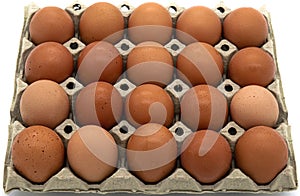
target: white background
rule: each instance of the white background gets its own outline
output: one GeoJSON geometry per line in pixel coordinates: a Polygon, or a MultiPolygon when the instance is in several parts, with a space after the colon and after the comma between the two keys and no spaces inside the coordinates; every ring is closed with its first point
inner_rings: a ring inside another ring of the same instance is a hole
{"type": "MultiPolygon", "coordinates": [[[[292,136],[298,164],[298,177],[300,168],[300,118],[299,113],[300,107],[299,86],[297,83],[300,79],[300,57],[299,48],[300,44],[299,39],[300,34],[299,29],[300,24],[299,9],[298,5],[296,5],[297,1],[287,0],[282,1],[262,0],[224,0],[225,5],[232,9],[243,6],[248,6],[258,8],[265,5],[270,12],[276,41],[278,62],[283,84],[284,93],[286,98],[285,100],[289,111],[289,123],[292,127],[292,136]]],[[[20,1],[7,0],[1,2],[0,13],[0,87],[0,178],[0,184],[2,188],[3,166],[7,142],[8,128],[10,117],[9,112],[14,89],[14,75],[18,51],[20,36],[23,22],[24,6],[32,2],[28,0],[20,1]]],[[[174,0],[175,3],[184,7],[189,7],[192,5],[205,5],[209,7],[214,8],[219,1],[215,0],[199,0],[196,2],[189,2],[182,0],[174,0]]],[[[41,7],[46,6],[57,6],[64,8],[73,3],[75,1],[69,0],[62,1],[56,0],[36,0],[35,3],[41,7]]],[[[300,190],[286,193],[278,193],[274,195],[293,196],[300,196],[300,190]]],[[[128,0],[132,5],[136,6],[145,1],[145,0],[140,1],[128,0]]],[[[157,0],[152,0],[160,3],[166,6],[171,1],[157,0]]],[[[118,5],[124,1],[110,0],[108,2],[118,5]]],[[[23,193],[15,192],[10,195],[32,195],[29,193],[23,193]]],[[[84,1],[84,5],[90,5],[93,1],[84,1]]],[[[1,187],[0,195],[5,195],[1,187]]],[[[242,195],[249,196],[247,193],[242,195]]],[[[223,194],[227,196],[232,194],[223,194]]]]}

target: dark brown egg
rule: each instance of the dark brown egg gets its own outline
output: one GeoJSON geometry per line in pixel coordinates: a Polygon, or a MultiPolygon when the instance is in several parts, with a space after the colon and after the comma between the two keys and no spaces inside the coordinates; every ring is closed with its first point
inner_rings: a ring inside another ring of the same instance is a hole
{"type": "Polygon", "coordinates": [[[172,100],[169,94],[160,87],[156,85],[150,84],[144,84],[136,88],[127,96],[125,106],[125,111],[126,119],[133,125],[137,127],[143,124],[150,123],[150,122],[155,123],[161,124],[168,127],[172,124],[174,116],[174,105],[172,100]]]}
{"type": "Polygon", "coordinates": [[[68,143],[67,149],[68,161],[73,171],[80,177],[84,180],[91,183],[101,182],[102,181],[113,173],[117,164],[118,158],[118,149],[116,144],[112,136],[107,131],[100,127],[93,125],[89,125],[80,128],[74,133],[68,143]]]}
{"type": "Polygon", "coordinates": [[[179,17],[177,21],[176,30],[176,35],[179,40],[184,43],[187,44],[198,41],[201,42],[205,42],[209,44],[214,45],[219,41],[221,37],[222,27],[221,22],[219,18],[216,13],[209,8],[202,6],[195,6],[185,10],[179,17]]]}
{"type": "Polygon", "coordinates": [[[20,112],[22,119],[26,125],[43,125],[53,129],[61,123],[68,118],[70,107],[69,99],[66,93],[62,87],[55,82],[48,80],[38,80],[27,87],[23,93],[20,100],[20,112]]]}
{"type": "Polygon", "coordinates": [[[85,47],[80,54],[78,58],[77,65],[78,70],[76,76],[81,83],[85,85],[94,82],[100,81],[104,81],[113,84],[117,81],[122,73],[122,58],[119,52],[111,43],[103,41],[98,41],[90,44],[85,47]]]}
{"type": "Polygon", "coordinates": [[[34,82],[38,80],[45,79],[52,80],[58,83],[60,83],[67,79],[72,74],[73,70],[73,57],[71,53],[62,44],[55,42],[46,42],[39,45],[32,50],[26,60],[25,65],[25,77],[27,82],[30,83],[34,82]]]}
{"type": "Polygon", "coordinates": [[[79,29],[80,39],[86,44],[93,43],[91,42],[105,40],[114,43],[118,42],[122,38],[124,26],[124,21],[123,16],[119,9],[113,5],[109,3],[105,2],[99,2],[90,6],[85,10],[80,19],[79,24],[79,29]]]}
{"type": "Polygon", "coordinates": [[[274,60],[270,54],[260,48],[254,47],[248,47],[241,50],[234,54],[229,63],[228,72],[229,78],[241,86],[252,85],[259,85],[264,87],[268,85],[273,81],[275,74],[276,69],[275,65],[274,60]]]}
{"type": "Polygon", "coordinates": [[[268,25],[264,15],[257,10],[249,7],[242,7],[244,8],[239,8],[233,11],[226,16],[223,23],[223,30],[224,38],[228,40],[234,44],[239,48],[254,46],[259,47],[263,45],[266,41],[268,33],[268,25]]]}
{"type": "Polygon", "coordinates": [[[29,31],[31,39],[35,44],[39,44],[45,42],[52,41],[62,43],[64,43],[73,37],[75,29],[72,19],[68,13],[62,9],[57,7],[44,7],[36,12],[33,16],[30,22],[29,27],[29,31]]]}
{"type": "Polygon", "coordinates": [[[110,83],[104,82],[94,82],[83,88],[79,93],[76,99],[74,108],[75,112],[75,120],[81,125],[98,125],[102,127],[107,130],[109,130],[115,125],[119,122],[122,114],[122,98],[120,94],[110,83]]]}
{"type": "Polygon", "coordinates": [[[224,72],[222,56],[220,55],[214,47],[206,43],[197,42],[191,44],[187,46],[182,50],[178,56],[177,63],[177,71],[178,77],[182,80],[187,84],[191,84],[193,86],[200,84],[207,84],[215,86],[219,84],[222,78],[223,72],[224,72]]]}
{"type": "Polygon", "coordinates": [[[207,85],[199,85],[194,87],[189,90],[184,94],[180,103],[181,111],[181,121],[193,130],[208,129],[214,130],[216,131],[222,128],[227,121],[228,113],[228,106],[227,101],[225,97],[217,88],[207,85]]]}
{"type": "Polygon", "coordinates": [[[156,183],[165,178],[172,172],[176,165],[177,150],[177,146],[176,141],[171,132],[165,127],[158,124],[150,123],[142,126],[138,128],[130,138],[127,145],[127,149],[126,153],[129,170],[141,180],[147,183],[156,183]]]}
{"type": "Polygon", "coordinates": [[[288,159],[288,150],[287,145],[284,140],[282,136],[275,130],[269,127],[263,126],[258,126],[250,129],[245,132],[239,139],[236,145],[235,150],[235,154],[237,166],[239,168],[248,176],[253,179],[256,183],[261,184],[268,184],[277,176],[279,172],[283,170],[287,163],[288,159]]]}
{"type": "Polygon", "coordinates": [[[14,139],[12,146],[12,159],[15,169],[24,177],[30,181],[34,183],[43,183],[62,169],[64,162],[64,146],[61,139],[56,133],[56,132],[46,127],[37,125],[38,126],[31,126],[21,131],[14,139]]]}
{"type": "Polygon", "coordinates": [[[136,44],[146,41],[153,41],[158,42],[162,44],[166,44],[171,39],[172,33],[172,19],[169,13],[166,8],[162,7],[159,3],[149,2],[143,4],[136,8],[134,10],[130,16],[128,23],[128,27],[129,39],[136,44]]]}
{"type": "Polygon", "coordinates": [[[186,138],[182,146],[180,159],[183,168],[191,175],[197,180],[201,183],[208,184],[214,183],[224,177],[229,170],[231,166],[232,155],[231,150],[229,144],[225,138],[217,132],[209,130],[201,130],[192,134],[186,138]]]}

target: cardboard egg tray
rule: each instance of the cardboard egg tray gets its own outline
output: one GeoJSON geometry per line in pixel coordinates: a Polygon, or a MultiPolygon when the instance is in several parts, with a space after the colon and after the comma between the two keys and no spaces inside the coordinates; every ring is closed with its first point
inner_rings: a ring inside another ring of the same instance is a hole
{"type": "MultiPolygon", "coordinates": [[[[32,16],[39,8],[33,4],[25,7],[25,21],[21,38],[15,78],[15,91],[11,108],[11,121],[9,127],[9,134],[7,152],[5,161],[4,178],[3,184],[5,192],[16,190],[34,192],[58,192],[95,193],[101,194],[121,192],[133,193],[152,194],[184,193],[189,194],[200,194],[210,192],[240,192],[267,193],[287,191],[296,189],[298,184],[297,180],[295,160],[291,135],[291,129],[288,124],[287,117],[288,112],[284,101],[284,97],[279,73],[276,58],[275,42],[269,13],[263,8],[260,10],[267,19],[269,27],[269,33],[267,42],[261,47],[272,55],[277,67],[277,72],[274,81],[267,88],[275,95],[279,105],[280,111],[279,119],[276,126],[276,130],[283,136],[288,146],[289,156],[287,166],[272,182],[267,185],[258,185],[235,166],[234,158],[231,169],[225,177],[214,184],[208,185],[203,185],[198,182],[182,169],[178,160],[176,170],[163,180],[154,185],[145,184],[128,171],[125,156],[125,150],[128,139],[135,129],[127,121],[123,120],[116,126],[110,130],[118,145],[122,147],[119,153],[118,169],[112,175],[102,182],[97,184],[89,184],[73,174],[68,165],[67,158],[64,168],[42,185],[33,184],[18,174],[15,170],[12,162],[11,153],[13,138],[21,131],[25,128],[22,121],[19,110],[19,104],[22,93],[27,86],[24,77],[24,67],[25,61],[29,53],[35,46],[30,40],[28,28],[32,16]]],[[[179,120],[179,100],[189,88],[187,85],[180,80],[174,75],[174,80],[164,89],[171,94],[174,101],[176,114],[173,125],[169,128],[176,139],[179,149],[186,136],[193,132],[179,120]]],[[[232,55],[237,51],[237,48],[227,40],[222,39],[215,47],[222,56],[224,61],[225,71],[221,84],[217,87],[226,97],[229,103],[232,97],[240,88],[239,86],[226,77],[227,64],[232,55]]],[[[74,20],[76,31],[75,37],[63,44],[73,55],[75,61],[80,52],[85,46],[79,39],[78,30],[78,25],[80,16],[84,11],[86,6],[77,2],[65,9],[74,20]]],[[[228,118],[228,122],[220,132],[229,142],[233,152],[236,141],[246,131],[228,118]]],[[[79,127],[75,123],[72,110],[68,118],[55,129],[59,134],[66,146],[71,136],[79,127]]],[[[60,84],[69,96],[70,100],[74,100],[74,98],[83,86],[75,78],[75,72],[70,78],[60,84]]],[[[124,98],[136,86],[124,77],[114,85],[124,98]]],[[[125,64],[127,55],[134,46],[126,37],[126,34],[123,39],[115,45],[121,54],[125,64]]],[[[185,46],[176,39],[172,39],[165,47],[173,56],[176,62],[176,57],[185,46]]],[[[177,18],[184,9],[184,8],[171,3],[167,8],[173,18],[174,26],[177,18]]],[[[222,20],[231,10],[221,3],[213,9],[222,20]]],[[[135,9],[129,4],[125,3],[118,6],[122,12],[126,22],[131,12],[135,9]]]]}

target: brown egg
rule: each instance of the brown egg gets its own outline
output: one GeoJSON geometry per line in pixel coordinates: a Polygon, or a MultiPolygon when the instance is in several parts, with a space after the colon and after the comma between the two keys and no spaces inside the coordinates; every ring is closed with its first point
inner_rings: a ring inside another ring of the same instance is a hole
{"type": "Polygon", "coordinates": [[[94,82],[83,88],[79,93],[75,101],[75,120],[81,125],[98,125],[102,127],[107,130],[109,130],[115,125],[119,122],[122,114],[122,99],[120,94],[110,83],[102,82],[94,82]]]}
{"type": "Polygon", "coordinates": [[[62,9],[57,7],[44,7],[36,12],[33,16],[30,22],[29,27],[30,38],[35,44],[39,44],[45,42],[52,41],[62,43],[64,43],[73,37],[75,29],[72,19],[68,13],[62,9]]]}
{"type": "Polygon", "coordinates": [[[111,43],[103,41],[98,41],[90,44],[83,49],[78,58],[77,65],[78,70],[76,76],[82,84],[86,85],[93,82],[100,81],[104,81],[113,84],[118,80],[122,73],[122,58],[119,52],[111,43]]]}
{"type": "Polygon", "coordinates": [[[244,8],[239,8],[233,11],[225,17],[223,24],[223,30],[224,38],[228,40],[234,44],[239,48],[254,46],[260,47],[265,43],[268,35],[268,26],[267,22],[262,13],[255,9],[248,7],[242,7],[244,8]]]}
{"type": "Polygon", "coordinates": [[[143,124],[150,123],[150,122],[155,123],[161,124],[168,127],[172,124],[174,116],[174,105],[172,100],[169,94],[160,87],[156,85],[150,84],[144,84],[136,88],[127,96],[125,106],[125,112],[126,118],[133,126],[137,127],[143,124]]]}
{"type": "Polygon", "coordinates": [[[105,2],[99,2],[90,6],[85,10],[80,19],[79,24],[79,31],[80,39],[86,44],[93,43],[91,42],[105,40],[114,43],[118,42],[123,36],[124,22],[123,16],[119,9],[113,5],[109,3],[105,2]]]}
{"type": "Polygon", "coordinates": [[[176,165],[177,149],[177,144],[175,139],[169,130],[165,127],[161,125],[153,123],[149,123],[139,127],[129,139],[126,152],[129,169],[135,175],[140,179],[146,183],[156,183],[165,178],[174,170],[176,165]]]}
{"type": "Polygon", "coordinates": [[[279,114],[279,109],[278,104],[276,99],[270,91],[263,87],[255,85],[251,85],[244,87],[235,94],[232,99],[230,107],[231,117],[234,121],[244,128],[248,129],[255,126],[262,125],[272,127],[276,124],[279,114]]]}
{"type": "Polygon", "coordinates": [[[276,69],[275,65],[274,60],[271,55],[267,52],[260,48],[254,47],[250,47],[240,50],[234,54],[229,63],[228,72],[229,78],[241,86],[252,85],[268,86],[274,79],[276,69]]]}
{"type": "Polygon", "coordinates": [[[67,150],[68,161],[71,167],[75,174],[76,174],[84,180],[91,183],[94,183],[102,181],[113,173],[117,164],[118,158],[118,148],[112,136],[107,131],[100,127],[93,125],[89,125],[80,128],[74,133],[68,143],[67,150]]]}
{"type": "Polygon", "coordinates": [[[187,46],[182,50],[178,56],[177,63],[177,73],[178,77],[186,83],[194,86],[200,84],[207,84],[215,86],[219,84],[222,79],[223,71],[224,73],[223,62],[222,57],[213,46],[203,42],[197,42],[191,44],[187,46]]]}
{"type": "Polygon", "coordinates": [[[228,113],[228,106],[227,101],[225,97],[217,88],[207,85],[199,85],[190,89],[186,92],[182,98],[180,103],[181,111],[181,121],[193,130],[208,129],[214,130],[216,131],[222,128],[227,121],[228,113]]]}
{"type": "Polygon", "coordinates": [[[14,167],[21,175],[30,181],[34,183],[44,183],[51,177],[61,170],[64,164],[64,146],[60,137],[56,133],[56,132],[46,127],[37,125],[38,126],[31,126],[21,131],[14,139],[12,146],[12,159],[14,167]]]}
{"type": "Polygon", "coordinates": [[[287,163],[288,159],[288,150],[287,145],[284,140],[282,136],[275,130],[269,127],[263,126],[256,126],[246,131],[239,139],[236,145],[235,150],[235,155],[237,166],[248,176],[253,179],[256,183],[261,184],[265,184],[269,183],[276,177],[279,172],[283,170],[287,163]]]}
{"type": "Polygon", "coordinates": [[[172,19],[169,13],[166,8],[157,3],[152,2],[148,2],[141,5],[135,9],[132,13],[129,18],[128,25],[128,29],[129,39],[136,44],[146,41],[153,41],[158,42],[164,45],[171,39],[172,33],[172,19]]]}
{"type": "Polygon", "coordinates": [[[171,54],[160,44],[155,42],[143,42],[136,46],[129,54],[127,60],[126,71],[128,79],[136,85],[140,85],[146,83],[150,83],[159,85],[162,87],[164,87],[172,81],[174,68],[171,54]]]}
{"type": "Polygon", "coordinates": [[[182,167],[191,175],[197,180],[201,183],[206,184],[210,184],[214,183],[224,177],[231,167],[232,155],[229,143],[227,141],[223,136],[218,133],[214,131],[208,130],[200,130],[188,136],[185,140],[182,146],[180,159],[182,167]]]}
{"type": "Polygon", "coordinates": [[[68,118],[69,113],[70,109],[70,105],[68,97],[66,93],[62,87],[55,82],[48,80],[38,80],[27,87],[23,93],[20,100],[20,113],[24,123],[29,126],[34,125],[43,125],[53,129],[61,123],[68,118]]]}
{"type": "Polygon", "coordinates": [[[179,40],[185,44],[189,44],[197,41],[201,42],[205,42],[209,44],[214,45],[221,39],[222,26],[219,18],[216,13],[209,8],[202,6],[195,6],[185,10],[178,18],[176,28],[176,35],[179,40]]]}
{"type": "Polygon", "coordinates": [[[45,79],[52,80],[58,83],[60,83],[67,79],[72,74],[73,70],[73,57],[66,47],[59,43],[53,42],[46,42],[39,45],[32,50],[29,54],[26,60],[25,65],[25,77],[27,82],[30,83],[34,82],[38,80],[45,79]]]}

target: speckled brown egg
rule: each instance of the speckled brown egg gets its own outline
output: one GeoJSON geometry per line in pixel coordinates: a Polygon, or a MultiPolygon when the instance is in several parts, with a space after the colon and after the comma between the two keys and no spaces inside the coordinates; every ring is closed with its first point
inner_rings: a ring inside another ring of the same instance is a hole
{"type": "Polygon", "coordinates": [[[27,87],[24,91],[21,97],[20,102],[20,112],[22,119],[26,125],[43,125],[53,129],[61,123],[68,118],[69,113],[70,109],[70,105],[68,97],[66,93],[62,87],[55,82],[48,80],[38,80],[27,87]]]}
{"type": "Polygon", "coordinates": [[[60,137],[56,133],[56,132],[46,127],[37,125],[38,126],[31,126],[21,131],[14,139],[12,145],[12,160],[14,167],[20,174],[31,182],[40,184],[45,182],[51,177],[61,170],[64,164],[64,146],[60,137]]]}
{"type": "Polygon", "coordinates": [[[239,168],[248,176],[252,179],[258,184],[267,184],[271,182],[285,167],[287,163],[288,159],[288,150],[287,145],[282,136],[275,130],[269,127],[263,126],[256,126],[246,131],[239,139],[236,145],[235,150],[235,156],[238,169],[239,168]]]}
{"type": "Polygon", "coordinates": [[[34,82],[38,80],[45,79],[52,80],[58,83],[60,83],[67,79],[72,74],[73,70],[73,58],[72,54],[68,50],[68,49],[61,44],[56,42],[46,42],[39,45],[32,50],[29,54],[26,60],[25,65],[25,77],[27,82],[30,83],[34,82]]]}
{"type": "Polygon", "coordinates": [[[114,43],[118,42],[122,38],[124,26],[124,21],[123,16],[119,9],[113,5],[109,3],[105,2],[97,2],[87,8],[81,16],[79,23],[79,31],[80,39],[86,44],[93,43],[91,42],[105,40],[114,43]]]}
{"type": "Polygon", "coordinates": [[[207,84],[215,86],[219,84],[222,78],[223,72],[224,72],[222,56],[218,52],[214,47],[206,43],[202,42],[197,42],[191,44],[187,46],[182,50],[178,56],[177,63],[177,76],[187,84],[194,86],[200,84],[207,84]]]}
{"type": "Polygon", "coordinates": [[[33,16],[30,22],[29,27],[30,38],[35,44],[39,44],[45,42],[52,41],[62,43],[64,43],[73,37],[75,29],[71,16],[67,12],[60,8],[56,7],[48,6],[50,7],[45,7],[37,11],[33,16]]]}
{"type": "Polygon", "coordinates": [[[241,86],[254,85],[266,86],[270,84],[274,79],[276,69],[275,65],[274,60],[270,54],[262,49],[257,47],[248,47],[241,50],[234,54],[229,63],[228,70],[228,74],[230,79],[231,79],[239,85],[241,86]]]}
{"type": "Polygon", "coordinates": [[[180,102],[181,114],[181,121],[193,130],[208,129],[217,131],[222,128],[227,121],[228,113],[228,106],[227,101],[224,95],[216,88],[212,86],[206,85],[197,85],[186,92],[183,96],[180,102]]]}
{"type": "Polygon", "coordinates": [[[93,125],[89,125],[80,128],[74,133],[68,143],[67,149],[67,153],[68,161],[73,172],[85,181],[91,183],[95,183],[100,182],[111,175],[115,170],[116,165],[118,160],[118,148],[112,136],[104,129],[98,126],[93,125]]]}
{"type": "Polygon", "coordinates": [[[140,85],[146,83],[150,83],[159,85],[162,87],[164,87],[172,81],[174,69],[172,56],[171,55],[166,48],[165,48],[160,44],[156,42],[144,42],[139,44],[134,48],[132,50],[129,54],[127,59],[126,70],[127,75],[128,79],[136,85],[140,85]]]}
{"type": "Polygon", "coordinates": [[[175,139],[170,131],[165,127],[161,125],[153,123],[149,123],[139,127],[129,139],[126,152],[128,165],[130,171],[140,179],[146,183],[152,184],[156,183],[165,178],[174,170],[176,165],[177,149],[177,144],[175,139]]]}
{"type": "Polygon", "coordinates": [[[127,96],[125,106],[125,115],[127,120],[133,125],[137,127],[143,124],[150,123],[150,122],[164,125],[168,127],[172,124],[174,116],[174,105],[172,99],[169,94],[160,87],[156,85],[150,84],[144,84],[136,88],[127,96]]]}
{"type": "Polygon", "coordinates": [[[244,87],[237,92],[233,97],[230,106],[231,118],[237,123],[244,128],[248,129],[255,126],[262,125],[271,127],[275,126],[279,116],[279,109],[277,101],[273,94],[267,89],[263,87],[255,85],[251,85],[244,87]]]}
{"type": "Polygon", "coordinates": [[[223,24],[223,32],[224,38],[228,40],[234,44],[239,48],[254,46],[260,47],[266,42],[268,34],[268,25],[266,20],[262,13],[257,10],[253,8],[247,7],[243,7],[235,10],[228,14],[225,18],[223,24]]]}
{"type": "Polygon", "coordinates": [[[214,183],[224,177],[229,170],[231,166],[232,155],[229,143],[227,141],[223,136],[218,133],[214,131],[208,130],[200,130],[188,136],[185,140],[182,146],[181,150],[181,154],[180,158],[182,166],[185,170],[197,180],[201,183],[206,184],[210,184],[214,183]]]}
{"type": "Polygon", "coordinates": [[[81,83],[85,85],[93,82],[100,81],[104,81],[113,84],[118,80],[122,73],[122,57],[118,51],[111,43],[103,41],[97,41],[88,45],[83,49],[78,58],[77,65],[77,72],[76,76],[81,83]]]}
{"type": "Polygon", "coordinates": [[[176,35],[179,40],[184,43],[187,44],[198,41],[201,42],[205,42],[209,44],[214,45],[221,39],[222,28],[221,21],[215,12],[209,8],[202,6],[195,6],[185,10],[179,17],[177,21],[176,28],[176,35]]]}
{"type": "Polygon", "coordinates": [[[94,82],[83,88],[79,93],[75,101],[75,105],[74,109],[75,119],[77,123],[83,126],[86,125],[98,125],[102,127],[107,130],[109,130],[120,121],[122,113],[122,109],[123,105],[122,102],[122,98],[120,94],[110,83],[104,82],[94,82]]]}
{"type": "Polygon", "coordinates": [[[162,44],[166,44],[171,39],[172,33],[172,19],[169,13],[166,8],[157,3],[151,2],[147,2],[134,9],[132,13],[129,18],[128,25],[128,32],[129,38],[133,43],[137,44],[146,41],[154,41],[158,42],[162,44]]]}

